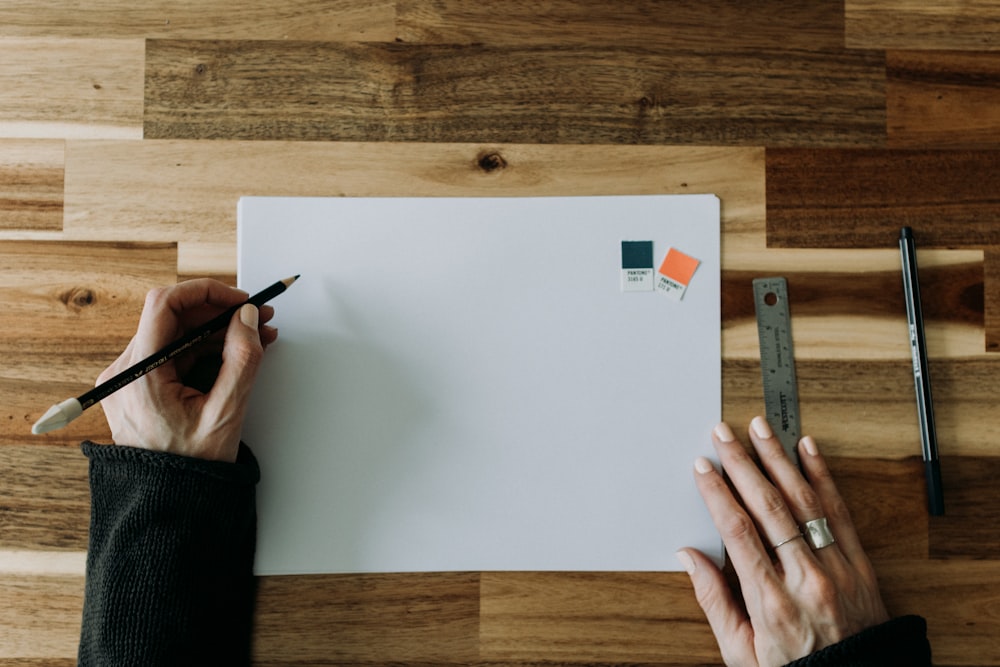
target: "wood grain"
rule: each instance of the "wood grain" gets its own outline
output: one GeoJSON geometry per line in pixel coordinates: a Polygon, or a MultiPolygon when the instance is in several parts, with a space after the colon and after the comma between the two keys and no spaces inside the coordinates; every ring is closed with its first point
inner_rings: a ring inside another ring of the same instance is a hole
{"type": "Polygon", "coordinates": [[[22,140],[0,139],[0,230],[58,231],[62,229],[63,209],[63,188],[65,161],[65,143],[61,140],[22,140]]]}
{"type": "Polygon", "coordinates": [[[625,3],[610,3],[599,0],[549,0],[542,4],[528,0],[509,0],[503,3],[472,3],[459,0],[398,0],[397,5],[397,37],[406,42],[461,44],[576,44],[588,46],[645,46],[656,44],[661,48],[702,50],[706,44],[724,43],[728,46],[773,49],[838,50],[843,44],[844,15],[842,2],[834,0],[757,1],[751,12],[744,6],[722,0],[683,0],[666,4],[653,0],[635,0],[625,3]]]}
{"type": "Polygon", "coordinates": [[[76,655],[83,599],[83,577],[47,576],[21,577],[0,575],[0,597],[4,602],[0,607],[0,626],[3,630],[0,646],[0,665],[61,665],[66,657],[76,655]]]}
{"type": "Polygon", "coordinates": [[[945,49],[1000,50],[1000,23],[997,19],[995,3],[988,0],[969,0],[962,2],[928,2],[924,0],[845,0],[845,41],[848,48],[911,49],[941,50],[945,49]]]}
{"type": "MultiPolygon", "coordinates": [[[[1000,148],[1000,52],[982,53],[952,52],[892,51],[887,54],[886,108],[888,145],[895,148],[929,148],[965,149],[1000,148]]],[[[1000,21],[995,21],[994,27],[1000,34],[1000,21]]]]}
{"type": "Polygon", "coordinates": [[[828,150],[768,149],[766,156],[767,186],[767,235],[769,247],[873,248],[878,247],[898,247],[899,228],[913,226],[919,247],[980,248],[1000,244],[1000,226],[995,225],[1000,208],[1000,150],[828,150]]]}
{"type": "Polygon", "coordinates": [[[361,2],[346,0],[287,0],[278,6],[267,0],[240,1],[238,8],[224,0],[164,0],[153,3],[130,3],[119,0],[93,0],[83,4],[70,0],[7,0],[0,8],[0,36],[90,37],[96,34],[111,38],[144,38],[229,39],[392,40],[394,8],[390,0],[368,0],[361,2]]]}
{"type": "Polygon", "coordinates": [[[20,38],[7,37],[0,40],[0,87],[5,93],[0,99],[0,137],[44,138],[97,137],[139,139],[142,135],[143,74],[143,40],[20,38]]]}
{"type": "Polygon", "coordinates": [[[236,274],[236,205],[241,195],[328,196],[510,196],[716,193],[723,201],[723,225],[730,238],[725,250],[731,256],[759,253],[764,223],[764,151],[749,148],[456,144],[313,142],[185,141],[74,141],[67,143],[65,237],[80,240],[131,240],[178,243],[178,272],[183,276],[236,274]]]}
{"type": "Polygon", "coordinates": [[[447,45],[242,41],[235,43],[153,40],[147,42],[144,130],[147,138],[342,140],[359,141],[459,141],[579,143],[880,146],[885,142],[884,56],[870,52],[733,50],[672,51],[646,47],[614,47],[447,45]],[[281,76],[260,76],[273,69],[281,76]]]}
{"type": "Polygon", "coordinates": [[[682,573],[482,573],[481,639],[483,660],[503,663],[534,662],[565,664],[668,663],[715,662],[719,660],[718,649],[693,595],[686,575],[682,573]]]}
{"type": "Polygon", "coordinates": [[[993,247],[986,250],[984,254],[984,309],[986,350],[993,352],[1000,351],[1000,247],[993,247]]]}
{"type": "Polygon", "coordinates": [[[0,447],[0,549],[37,550],[86,550],[90,511],[90,498],[87,474],[87,460],[77,448],[32,445],[22,446],[5,444],[0,447]]]}
{"type": "Polygon", "coordinates": [[[304,664],[430,664],[455,665],[472,664],[478,657],[480,575],[476,573],[431,573],[427,574],[343,575],[268,577],[259,580],[253,651],[255,664],[269,665],[304,664]]]}
{"type": "Polygon", "coordinates": [[[0,443],[41,443],[74,445],[86,438],[107,439],[107,428],[99,409],[93,409],[65,429],[41,436],[30,435],[30,427],[50,405],[85,391],[104,368],[115,359],[133,335],[147,290],[176,281],[176,248],[173,244],[87,243],[32,241],[0,241],[0,308],[5,314],[4,326],[0,330],[0,357],[4,371],[0,377],[0,392],[5,398],[0,416],[0,443]]]}
{"type": "Polygon", "coordinates": [[[943,484],[946,496],[946,517],[932,517],[930,524],[930,554],[931,558],[992,559],[1000,548],[1000,508],[995,504],[982,502],[983,497],[993,489],[1000,474],[1000,457],[970,459],[944,455],[941,461],[943,484]]]}

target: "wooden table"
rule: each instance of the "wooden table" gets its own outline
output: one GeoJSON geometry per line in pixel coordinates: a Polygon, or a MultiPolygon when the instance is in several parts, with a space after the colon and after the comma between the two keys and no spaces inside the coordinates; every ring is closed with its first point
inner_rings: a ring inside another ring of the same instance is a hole
{"type": "MultiPolygon", "coordinates": [[[[803,425],[826,452],[877,568],[890,611],[927,616],[937,665],[1000,665],[1000,129],[1000,8],[995,4],[892,0],[633,1],[247,0],[238,12],[223,0],[90,1],[84,9],[69,0],[13,0],[0,10],[0,665],[72,664],[79,630],[89,506],[85,460],[75,446],[82,438],[109,439],[99,409],[59,433],[34,438],[29,426],[49,404],[85,389],[131,337],[146,289],[197,275],[235,281],[235,205],[239,195],[540,195],[716,193],[723,203],[724,415],[741,428],[762,406],[750,280],[763,275],[785,275],[790,286],[803,425]],[[947,516],[927,518],[896,238],[903,224],[916,229],[946,492],[947,516]]],[[[259,664],[548,665],[717,663],[720,657],[684,574],[481,573],[273,578],[261,580],[254,653],[259,664]]]]}

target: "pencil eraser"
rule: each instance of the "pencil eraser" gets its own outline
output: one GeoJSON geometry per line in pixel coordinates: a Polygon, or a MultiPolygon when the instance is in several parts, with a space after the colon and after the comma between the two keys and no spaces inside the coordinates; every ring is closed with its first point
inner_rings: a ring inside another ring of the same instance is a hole
{"type": "Polygon", "coordinates": [[[691,279],[699,265],[701,261],[674,248],[670,248],[657,272],[655,288],[659,292],[676,300],[682,300],[691,279]]]}
{"type": "Polygon", "coordinates": [[[653,291],[654,285],[653,241],[621,241],[621,291],[653,291]]]}

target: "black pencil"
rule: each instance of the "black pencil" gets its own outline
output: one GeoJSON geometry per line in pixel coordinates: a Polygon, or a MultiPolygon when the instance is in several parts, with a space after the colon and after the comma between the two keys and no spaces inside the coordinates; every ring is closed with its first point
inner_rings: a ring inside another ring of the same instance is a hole
{"type": "Polygon", "coordinates": [[[32,427],[32,434],[40,434],[62,428],[81,415],[83,411],[115,392],[205,340],[228,326],[235,313],[245,305],[250,304],[258,307],[282,293],[298,279],[297,275],[290,278],[276,282],[243,302],[232,307],[153,354],[76,398],[71,398],[52,406],[32,427]]]}
{"type": "Polygon", "coordinates": [[[929,515],[944,515],[943,492],[926,345],[918,276],[915,245],[912,229],[904,226],[901,231],[899,243],[901,252],[904,295],[906,304],[918,416],[927,488],[929,515]]]}

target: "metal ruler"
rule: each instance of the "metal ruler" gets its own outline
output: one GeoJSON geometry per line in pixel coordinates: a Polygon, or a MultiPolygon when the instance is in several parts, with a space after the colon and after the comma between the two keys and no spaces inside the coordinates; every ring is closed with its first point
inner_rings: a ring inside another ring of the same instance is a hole
{"type": "Polygon", "coordinates": [[[800,437],[800,418],[786,279],[781,277],[753,279],[754,300],[758,331],[763,387],[767,420],[792,461],[798,465],[797,443],[800,437]]]}

